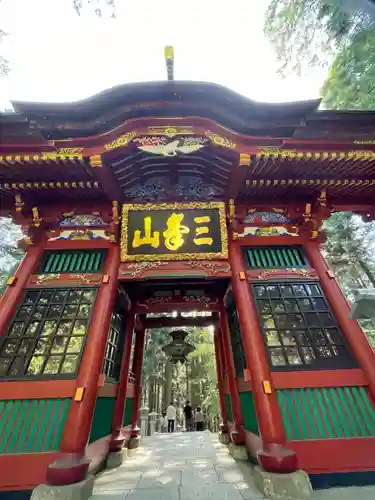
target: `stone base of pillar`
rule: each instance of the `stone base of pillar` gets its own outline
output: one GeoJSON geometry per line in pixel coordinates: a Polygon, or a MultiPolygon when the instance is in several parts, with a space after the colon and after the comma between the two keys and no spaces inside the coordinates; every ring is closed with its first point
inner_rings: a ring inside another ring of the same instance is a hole
{"type": "Polygon", "coordinates": [[[227,445],[230,443],[230,437],[228,433],[220,433],[219,435],[219,439],[220,443],[227,445]]]}
{"type": "Polygon", "coordinates": [[[116,468],[120,466],[125,460],[129,451],[125,448],[122,449],[122,450],[114,452],[109,453],[107,457],[106,464],[106,468],[109,469],[116,468]]]}
{"type": "Polygon", "coordinates": [[[232,442],[230,442],[228,446],[229,453],[230,453],[235,460],[247,461],[248,459],[248,453],[246,447],[243,445],[237,445],[232,442]]]}
{"type": "Polygon", "coordinates": [[[284,498],[282,500],[302,500],[311,499],[313,492],[309,477],[307,473],[301,470],[287,474],[280,474],[267,472],[259,466],[256,466],[253,471],[255,484],[258,488],[267,498],[274,499],[284,498]]]}
{"type": "Polygon", "coordinates": [[[94,482],[94,476],[89,476],[84,480],[74,484],[62,486],[52,486],[44,484],[37,486],[33,491],[30,500],[87,500],[92,497],[94,482]]]}
{"type": "Polygon", "coordinates": [[[140,445],[140,440],[141,440],[140,436],[136,436],[138,437],[131,437],[131,438],[128,443],[128,449],[132,450],[133,449],[138,448],[140,445]]]}

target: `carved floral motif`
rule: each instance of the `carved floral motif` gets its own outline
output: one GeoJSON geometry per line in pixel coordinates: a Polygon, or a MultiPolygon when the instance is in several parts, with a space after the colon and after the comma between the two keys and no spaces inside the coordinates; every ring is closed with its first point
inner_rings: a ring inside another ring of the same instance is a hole
{"type": "Polygon", "coordinates": [[[60,221],[59,225],[63,227],[82,226],[99,226],[106,225],[105,221],[98,215],[94,214],[74,214],[72,215],[67,215],[60,221]]]}

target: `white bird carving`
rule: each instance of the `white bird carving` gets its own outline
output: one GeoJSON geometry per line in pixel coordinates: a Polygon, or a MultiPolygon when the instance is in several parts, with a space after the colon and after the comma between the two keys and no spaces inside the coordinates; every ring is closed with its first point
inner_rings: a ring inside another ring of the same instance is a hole
{"type": "Polygon", "coordinates": [[[138,146],[139,149],[149,153],[156,154],[154,155],[175,156],[180,152],[184,154],[188,154],[198,150],[203,147],[203,144],[198,143],[190,145],[183,145],[179,146],[179,140],[175,140],[165,145],[149,146],[138,146]]]}

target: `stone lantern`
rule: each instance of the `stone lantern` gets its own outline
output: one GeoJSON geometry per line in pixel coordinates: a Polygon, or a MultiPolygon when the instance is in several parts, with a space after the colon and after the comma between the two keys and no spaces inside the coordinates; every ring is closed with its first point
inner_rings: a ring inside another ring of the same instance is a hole
{"type": "Polygon", "coordinates": [[[185,339],[189,332],[182,330],[176,330],[170,333],[170,335],[173,339],[172,342],[161,348],[170,359],[173,364],[175,364],[178,362],[185,363],[187,356],[195,349],[194,345],[186,341],[185,339]]]}

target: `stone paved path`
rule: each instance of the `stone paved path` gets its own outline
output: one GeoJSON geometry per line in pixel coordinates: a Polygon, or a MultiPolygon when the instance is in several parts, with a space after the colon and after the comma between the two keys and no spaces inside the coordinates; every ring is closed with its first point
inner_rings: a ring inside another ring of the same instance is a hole
{"type": "MultiPolygon", "coordinates": [[[[92,500],[259,500],[264,498],[254,485],[250,463],[235,462],[228,453],[227,447],[219,443],[217,436],[208,432],[188,433],[161,434],[143,439],[143,445],[117,469],[104,472],[97,476],[92,500]]],[[[360,488],[340,488],[314,492],[313,500],[375,500],[375,487],[364,487],[360,488]]]]}

